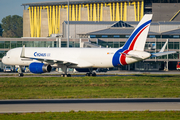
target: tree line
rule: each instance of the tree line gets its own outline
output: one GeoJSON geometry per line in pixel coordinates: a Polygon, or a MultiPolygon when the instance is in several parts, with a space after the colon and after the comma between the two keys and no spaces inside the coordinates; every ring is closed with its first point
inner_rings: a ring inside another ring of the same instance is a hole
{"type": "Polygon", "coordinates": [[[17,15],[12,15],[14,16],[9,15],[2,19],[0,26],[0,36],[5,37],[12,37],[16,38],[24,36],[23,35],[23,19],[22,17],[17,15]]]}

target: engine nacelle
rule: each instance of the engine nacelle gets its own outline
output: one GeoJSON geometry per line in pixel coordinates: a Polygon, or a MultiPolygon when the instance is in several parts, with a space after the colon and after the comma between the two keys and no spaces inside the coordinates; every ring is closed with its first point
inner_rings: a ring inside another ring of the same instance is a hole
{"type": "Polygon", "coordinates": [[[50,72],[52,68],[51,65],[46,65],[43,63],[39,63],[33,62],[35,63],[31,63],[29,66],[29,68],[30,72],[34,73],[39,74],[47,72],[50,72]]]}

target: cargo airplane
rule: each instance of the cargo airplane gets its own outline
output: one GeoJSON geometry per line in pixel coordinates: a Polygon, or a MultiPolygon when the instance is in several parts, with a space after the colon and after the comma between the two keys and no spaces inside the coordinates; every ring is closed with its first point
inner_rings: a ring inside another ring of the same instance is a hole
{"type": "MultiPolygon", "coordinates": [[[[104,68],[117,67],[123,65],[123,66],[147,59],[151,57],[155,57],[170,54],[175,53],[175,51],[171,51],[167,52],[160,51],[159,53],[149,53],[144,51],[144,48],[146,41],[150,25],[152,18],[152,14],[146,14],[139,23],[132,33],[127,41],[124,45],[123,47],[119,48],[40,48],[26,47],[24,46],[20,48],[15,48],[8,51],[6,55],[2,58],[2,62],[5,64],[10,65],[17,65],[21,68],[23,66],[29,66],[29,68],[30,72],[35,73],[41,73],[50,72],[52,67],[59,68],[61,68],[64,73],[62,76],[70,77],[71,75],[67,73],[67,68],[88,68],[89,72],[85,75],[90,76],[96,76],[96,73],[91,71],[95,68],[104,68]]],[[[19,72],[19,76],[24,76],[20,68],[19,72]]]]}

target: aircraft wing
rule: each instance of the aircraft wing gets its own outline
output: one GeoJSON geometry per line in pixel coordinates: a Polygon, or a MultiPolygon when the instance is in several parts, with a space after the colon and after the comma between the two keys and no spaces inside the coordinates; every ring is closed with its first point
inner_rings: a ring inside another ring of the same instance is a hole
{"type": "MultiPolygon", "coordinates": [[[[74,65],[78,64],[78,63],[74,61],[63,60],[49,59],[51,58],[47,59],[39,58],[34,58],[30,57],[30,59],[33,59],[39,61],[45,62],[49,64],[64,64],[62,65],[69,64],[76,64],[74,65]]],[[[24,57],[27,58],[29,57],[24,57]]]]}
{"type": "Polygon", "coordinates": [[[50,58],[47,59],[46,57],[46,59],[42,58],[29,57],[25,55],[25,45],[23,45],[22,51],[20,57],[22,58],[26,58],[33,59],[38,61],[45,62],[49,64],[65,64],[63,65],[68,64],[73,64],[77,65],[78,63],[76,61],[68,60],[62,60],[50,58]]]}
{"type": "Polygon", "coordinates": [[[176,53],[176,51],[167,51],[169,52],[164,52],[152,53],[150,54],[152,55],[151,58],[161,56],[171,54],[176,53]]]}

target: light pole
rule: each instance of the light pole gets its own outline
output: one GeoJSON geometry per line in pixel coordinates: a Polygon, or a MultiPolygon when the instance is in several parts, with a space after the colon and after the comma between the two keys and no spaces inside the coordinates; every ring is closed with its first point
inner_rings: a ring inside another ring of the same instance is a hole
{"type": "Polygon", "coordinates": [[[69,48],[69,0],[68,1],[68,28],[67,41],[67,48],[69,48]]]}

